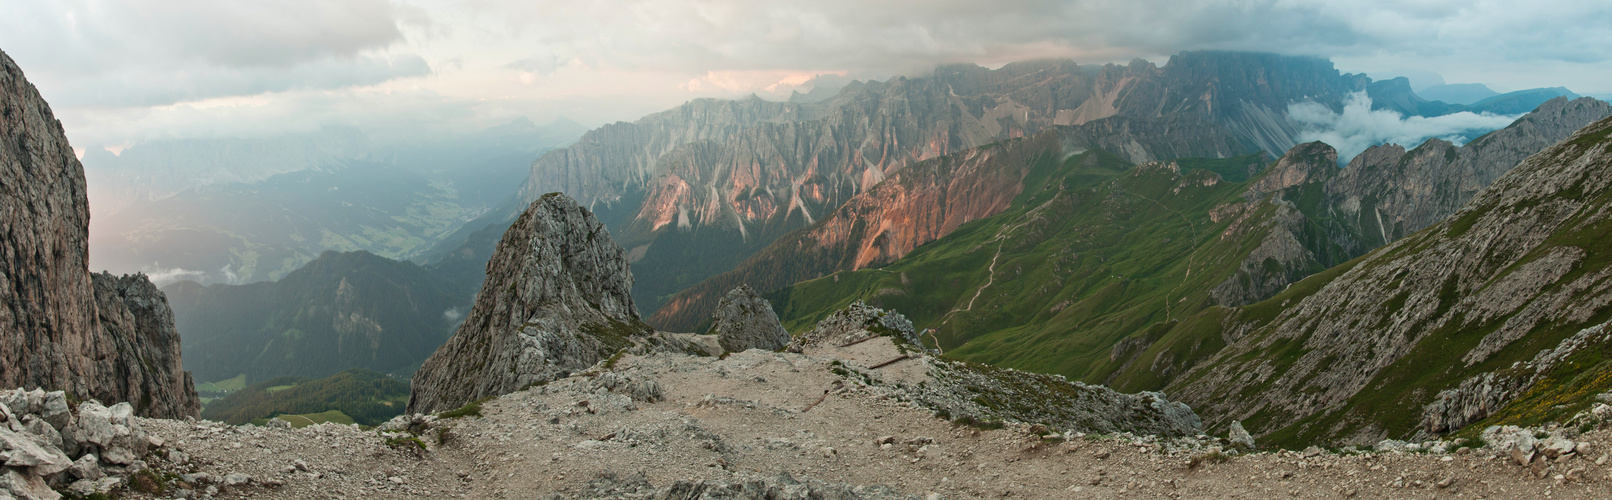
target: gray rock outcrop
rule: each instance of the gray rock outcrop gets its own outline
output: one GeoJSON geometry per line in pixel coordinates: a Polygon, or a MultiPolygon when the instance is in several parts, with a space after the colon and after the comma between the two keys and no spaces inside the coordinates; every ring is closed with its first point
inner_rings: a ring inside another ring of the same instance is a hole
{"type": "Polygon", "coordinates": [[[789,347],[790,352],[800,352],[806,348],[814,346],[841,344],[856,341],[871,335],[879,335],[895,337],[913,346],[922,346],[918,334],[910,320],[900,313],[871,306],[861,301],[857,301],[816,323],[812,330],[803,333],[792,341],[789,347]]]}
{"type": "Polygon", "coordinates": [[[1255,447],[1255,442],[1253,437],[1244,427],[1240,421],[1233,421],[1230,426],[1228,432],[1228,440],[1232,445],[1236,446],[1245,451],[1252,451],[1255,447]]]}
{"type": "Polygon", "coordinates": [[[408,412],[427,413],[452,409],[480,398],[512,392],[529,385],[549,381],[589,367],[652,333],[640,319],[630,293],[633,281],[626,255],[592,213],[561,193],[550,193],[533,202],[505,234],[487,265],[487,278],[475,304],[457,332],[427,360],[414,377],[408,412]]]}
{"type": "Polygon", "coordinates": [[[720,344],[725,351],[738,352],[750,349],[775,350],[785,347],[792,340],[768,302],[747,285],[741,285],[728,293],[719,303],[712,317],[713,326],[708,333],[717,336],[720,344]]]}
{"type": "Polygon", "coordinates": [[[68,490],[87,497],[90,493],[103,492],[124,482],[124,477],[109,477],[108,470],[121,474],[134,472],[131,467],[150,450],[152,440],[135,422],[132,405],[126,402],[107,407],[93,400],[79,404],[76,413],[65,410],[65,394],[61,392],[28,391],[17,389],[0,393],[0,498],[39,499],[54,500],[61,497],[51,486],[68,485],[68,490]]]}
{"type": "Polygon", "coordinates": [[[1541,351],[1531,360],[1506,368],[1469,377],[1453,388],[1440,391],[1423,410],[1422,428],[1428,432],[1438,434],[1452,432],[1491,415],[1521,395],[1569,357],[1587,347],[1600,348],[1612,344],[1612,321],[1584,329],[1560,343],[1555,348],[1541,351]]]}
{"type": "Polygon", "coordinates": [[[0,52],[0,235],[0,313],[0,387],[62,389],[81,399],[130,402],[138,415],[156,417],[195,416],[200,408],[190,375],[182,370],[179,338],[165,297],[142,275],[118,277],[88,272],[88,206],[83,169],[49,107],[11,59],[0,52]]]}

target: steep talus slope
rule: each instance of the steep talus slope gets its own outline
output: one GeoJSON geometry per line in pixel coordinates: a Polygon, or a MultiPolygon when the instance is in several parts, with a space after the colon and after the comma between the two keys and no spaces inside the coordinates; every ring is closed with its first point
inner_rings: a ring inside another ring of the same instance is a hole
{"type": "Polygon", "coordinates": [[[532,384],[546,382],[592,365],[607,356],[632,344],[633,339],[651,333],[642,322],[630,293],[633,280],[625,254],[592,213],[561,193],[551,193],[536,200],[504,235],[487,266],[487,280],[459,330],[414,374],[409,412],[430,412],[453,408],[480,398],[508,393],[532,384]]]}
{"type": "Polygon", "coordinates": [[[668,330],[696,330],[721,292],[739,285],[751,285],[765,294],[800,281],[818,278],[836,272],[880,266],[897,260],[918,247],[950,233],[967,222],[992,216],[1010,208],[1028,184],[1040,183],[1066,157],[1094,147],[1115,152],[1135,163],[1190,156],[1232,156],[1248,150],[1220,128],[1189,116],[1170,119],[1115,117],[1074,127],[1063,127],[1024,138],[1009,140],[920,162],[899,171],[868,191],[862,192],[811,226],[782,237],[730,271],[710,278],[671,297],[648,321],[668,330]]]}
{"type": "MultiPolygon", "coordinates": [[[[1170,391],[1192,404],[1213,424],[1241,418],[1252,431],[1279,440],[1365,442],[1412,435],[1423,427],[1423,410],[1441,390],[1456,388],[1466,378],[1511,368],[1583,330],[1612,319],[1612,258],[1605,244],[1612,222],[1612,120],[1604,118],[1528,159],[1486,189],[1452,217],[1343,266],[1311,278],[1261,304],[1220,314],[1226,318],[1201,334],[1223,339],[1228,345],[1170,384],[1170,391]]],[[[1463,423],[1482,416],[1467,414],[1463,423]]]]}
{"type": "Polygon", "coordinates": [[[140,275],[119,277],[88,272],[87,230],[89,218],[83,169],[49,107],[10,58],[0,52],[0,236],[0,339],[0,386],[60,389],[80,398],[96,398],[106,402],[129,401],[140,415],[174,417],[196,415],[199,405],[189,374],[182,370],[179,339],[164,295],[140,275]]]}
{"type": "Polygon", "coordinates": [[[280,376],[323,378],[348,368],[361,368],[407,377],[449,336],[470,305],[471,293],[458,293],[442,275],[412,263],[395,261],[361,251],[342,253],[329,251],[278,281],[238,285],[202,285],[188,281],[164,287],[172,301],[176,323],[186,334],[184,338],[187,366],[204,383],[246,375],[249,384],[280,376]]]}

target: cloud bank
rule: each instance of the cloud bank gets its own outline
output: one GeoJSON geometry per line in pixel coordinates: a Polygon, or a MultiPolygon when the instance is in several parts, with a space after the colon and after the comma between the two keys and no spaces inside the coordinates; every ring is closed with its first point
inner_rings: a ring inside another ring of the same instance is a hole
{"type": "Polygon", "coordinates": [[[1363,92],[1356,92],[1348,98],[1340,114],[1321,104],[1312,102],[1292,104],[1289,108],[1289,116],[1303,126],[1299,137],[1302,142],[1321,141],[1337,149],[1340,164],[1345,164],[1352,158],[1371,146],[1390,143],[1412,148],[1431,138],[1440,138],[1459,145],[1477,136],[1509,125],[1521,115],[1508,116],[1463,112],[1434,117],[1405,117],[1396,112],[1388,110],[1372,110],[1372,100],[1363,92]]]}

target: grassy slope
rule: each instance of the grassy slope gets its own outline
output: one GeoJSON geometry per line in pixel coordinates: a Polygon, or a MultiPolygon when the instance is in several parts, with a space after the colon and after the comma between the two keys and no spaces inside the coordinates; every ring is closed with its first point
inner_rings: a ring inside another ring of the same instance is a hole
{"type": "MultiPolygon", "coordinates": [[[[1228,277],[1265,234],[1259,229],[1225,239],[1220,236],[1230,222],[1212,223],[1207,213],[1219,204],[1240,201],[1245,183],[1221,182],[1204,186],[1211,173],[1190,171],[1180,176],[1166,169],[1133,170],[1119,158],[1095,151],[1066,160],[1060,169],[1030,179],[1013,208],[999,215],[976,221],[884,268],[843,273],[797,284],[772,296],[788,328],[795,332],[853,300],[864,300],[907,313],[919,327],[936,329],[932,336],[950,356],[1001,366],[1060,374],[1092,382],[1106,382],[1121,372],[1127,356],[1111,357],[1116,344],[1155,341],[1169,326],[1211,306],[1207,291],[1228,277]]],[[[1254,157],[1244,157],[1239,168],[1225,161],[1186,166],[1231,172],[1244,171],[1254,157]]],[[[1129,376],[1123,389],[1157,389],[1163,380],[1129,376]]]]}
{"type": "Polygon", "coordinates": [[[364,370],[347,370],[325,379],[313,380],[297,377],[278,377],[244,388],[212,402],[203,412],[203,418],[239,424],[269,419],[279,415],[300,415],[317,421],[335,421],[339,423],[357,423],[374,426],[403,412],[409,393],[409,382],[394,379],[378,373],[364,370]]]}

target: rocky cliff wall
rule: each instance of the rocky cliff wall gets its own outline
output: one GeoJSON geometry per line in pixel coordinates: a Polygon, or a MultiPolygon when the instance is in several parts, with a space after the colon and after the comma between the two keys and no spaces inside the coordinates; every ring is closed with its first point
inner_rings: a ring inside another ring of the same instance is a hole
{"type": "Polygon", "coordinates": [[[163,417],[195,416],[200,406],[189,375],[182,369],[179,340],[165,297],[142,275],[118,277],[88,272],[87,230],[89,219],[84,172],[50,108],[9,57],[0,52],[0,362],[0,386],[63,390],[79,398],[131,403],[139,415],[163,417]]]}

